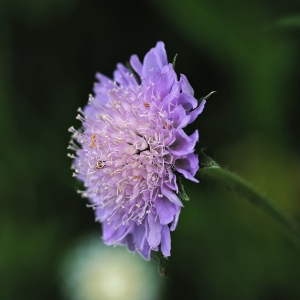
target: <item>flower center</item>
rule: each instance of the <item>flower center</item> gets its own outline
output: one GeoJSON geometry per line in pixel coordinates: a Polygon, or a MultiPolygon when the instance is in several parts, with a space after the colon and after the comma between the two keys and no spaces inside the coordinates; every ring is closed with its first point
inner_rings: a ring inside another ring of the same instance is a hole
{"type": "MultiPolygon", "coordinates": [[[[166,157],[170,155],[166,149],[164,140],[169,131],[166,119],[161,109],[151,107],[146,95],[139,88],[135,91],[118,87],[108,91],[109,103],[100,107],[92,97],[89,102],[90,107],[94,107],[88,118],[84,115],[84,134],[73,130],[74,136],[82,146],[83,159],[75,160],[75,168],[80,176],[86,176],[85,184],[88,190],[82,193],[93,201],[92,205],[94,209],[101,210],[109,209],[111,215],[106,219],[109,224],[114,220],[117,227],[130,221],[141,223],[146,215],[155,210],[155,204],[152,200],[161,195],[160,187],[169,177],[171,170],[171,162],[166,157]]],[[[106,217],[100,216],[99,220],[104,221],[106,217]]]]}

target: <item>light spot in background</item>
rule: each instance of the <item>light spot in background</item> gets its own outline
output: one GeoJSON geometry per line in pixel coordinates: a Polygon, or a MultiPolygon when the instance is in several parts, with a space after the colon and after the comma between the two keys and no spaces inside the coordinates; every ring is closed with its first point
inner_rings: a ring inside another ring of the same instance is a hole
{"type": "Polygon", "coordinates": [[[88,237],[84,239],[66,255],[61,267],[61,281],[62,291],[68,299],[73,300],[149,300],[155,300],[159,299],[162,291],[162,284],[165,279],[161,278],[157,270],[156,264],[143,260],[137,255],[132,254],[127,251],[125,247],[109,247],[104,245],[98,235],[96,236],[88,237]]]}

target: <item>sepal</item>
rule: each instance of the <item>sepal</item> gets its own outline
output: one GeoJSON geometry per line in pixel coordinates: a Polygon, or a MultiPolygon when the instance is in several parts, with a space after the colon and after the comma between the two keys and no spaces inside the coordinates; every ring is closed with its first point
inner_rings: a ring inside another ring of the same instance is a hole
{"type": "Polygon", "coordinates": [[[181,201],[188,201],[190,200],[188,196],[185,191],[183,183],[183,177],[182,175],[178,175],[178,184],[179,182],[178,187],[178,196],[181,201]]]}
{"type": "Polygon", "coordinates": [[[204,153],[205,148],[203,148],[200,150],[199,157],[200,165],[200,169],[211,168],[220,168],[220,166],[211,158],[204,153]]]}

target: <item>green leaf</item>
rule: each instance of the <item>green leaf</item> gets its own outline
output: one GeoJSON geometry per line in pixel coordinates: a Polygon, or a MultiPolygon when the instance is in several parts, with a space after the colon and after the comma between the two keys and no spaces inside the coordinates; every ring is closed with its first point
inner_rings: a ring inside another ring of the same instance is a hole
{"type": "Polygon", "coordinates": [[[168,275],[168,269],[165,260],[168,260],[167,257],[163,256],[163,254],[159,251],[151,251],[151,258],[157,262],[158,264],[158,268],[159,272],[162,277],[167,277],[168,275]]]}
{"type": "Polygon", "coordinates": [[[175,72],[175,70],[176,61],[178,54],[179,53],[176,53],[173,59],[172,65],[175,72]]]}
{"type": "Polygon", "coordinates": [[[200,164],[200,168],[219,168],[219,166],[213,159],[208,156],[202,151],[206,150],[204,149],[205,148],[201,149],[199,156],[200,164]]]}
{"type": "Polygon", "coordinates": [[[216,93],[216,91],[213,91],[211,92],[207,95],[203,97],[202,96],[199,100],[198,98],[198,101],[201,101],[205,99],[205,100],[209,98],[212,94],[216,93]]]}
{"type": "Polygon", "coordinates": [[[178,178],[178,184],[179,182],[178,186],[179,190],[178,195],[179,199],[184,201],[188,201],[190,200],[186,193],[184,189],[183,181],[183,177],[184,176],[180,175],[176,178],[178,178]]]}

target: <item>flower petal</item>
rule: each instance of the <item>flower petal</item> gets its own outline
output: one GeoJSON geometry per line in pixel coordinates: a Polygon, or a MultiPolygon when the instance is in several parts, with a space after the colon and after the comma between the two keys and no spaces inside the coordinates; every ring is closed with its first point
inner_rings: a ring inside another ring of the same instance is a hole
{"type": "Polygon", "coordinates": [[[167,59],[166,51],[165,50],[164,43],[162,42],[158,42],[155,48],[152,48],[146,55],[143,62],[142,75],[144,78],[149,79],[152,75],[153,74],[157,73],[161,73],[163,67],[168,64],[167,59]]]}
{"type": "Polygon", "coordinates": [[[142,66],[143,68],[142,64],[139,59],[137,55],[132,55],[130,58],[130,64],[136,73],[140,76],[142,75],[142,66]]]}
{"type": "Polygon", "coordinates": [[[180,105],[188,112],[189,112],[197,107],[198,102],[194,97],[184,93],[182,93],[178,95],[180,96],[174,98],[173,101],[172,101],[175,106],[175,107],[180,105]]]}
{"type": "Polygon", "coordinates": [[[163,99],[169,94],[176,79],[176,74],[173,69],[172,64],[170,64],[163,67],[162,72],[158,77],[157,81],[154,87],[155,89],[154,91],[156,96],[160,99],[163,99]]]}
{"type": "Polygon", "coordinates": [[[170,231],[168,226],[166,225],[165,224],[162,228],[161,235],[161,248],[162,254],[166,257],[170,256],[171,244],[170,231]]]}
{"type": "MultiPolygon", "coordinates": [[[[95,101],[97,103],[99,103],[103,105],[106,105],[109,99],[107,95],[108,90],[114,88],[113,83],[111,79],[100,73],[97,73],[96,76],[97,80],[101,83],[96,82],[94,85],[95,101]]],[[[88,105],[85,109],[89,107],[88,105]]]]}
{"type": "Polygon", "coordinates": [[[164,43],[160,41],[161,42],[157,42],[156,47],[154,48],[161,61],[163,66],[167,65],[168,63],[167,56],[164,43]]]}
{"type": "Polygon", "coordinates": [[[167,197],[167,199],[171,201],[173,203],[178,206],[183,206],[183,205],[179,198],[178,197],[168,186],[164,185],[161,187],[161,191],[163,195],[167,197]]]}
{"type": "Polygon", "coordinates": [[[180,74],[181,84],[181,88],[183,93],[188,94],[186,95],[194,96],[194,91],[192,87],[187,79],[186,75],[180,74]]]}
{"type": "Polygon", "coordinates": [[[108,77],[98,72],[97,74],[96,72],[96,77],[99,82],[103,85],[109,85],[113,87],[112,82],[112,80],[108,77]]]}
{"type": "Polygon", "coordinates": [[[121,86],[125,86],[125,87],[129,85],[128,79],[127,79],[129,72],[130,74],[129,70],[122,64],[121,63],[117,64],[117,70],[114,71],[114,80],[120,84],[121,86]]]}
{"type": "Polygon", "coordinates": [[[148,222],[149,230],[147,238],[147,240],[151,248],[155,248],[156,247],[160,244],[161,240],[161,232],[162,226],[159,221],[159,218],[155,215],[152,213],[151,212],[148,216],[148,222]]]}
{"type": "Polygon", "coordinates": [[[204,100],[202,100],[200,104],[196,109],[191,112],[190,112],[189,116],[191,116],[191,117],[188,124],[192,123],[198,116],[200,114],[201,114],[204,108],[206,102],[205,98],[204,100]]]}
{"type": "Polygon", "coordinates": [[[198,131],[196,130],[191,136],[187,136],[185,132],[181,129],[177,129],[177,130],[175,134],[176,138],[174,142],[169,147],[169,152],[176,155],[185,155],[190,153],[193,152],[195,145],[199,138],[198,131]]]}
{"type": "Polygon", "coordinates": [[[134,229],[135,242],[136,244],[137,249],[142,249],[146,234],[146,232],[145,225],[141,224],[139,225],[135,224],[134,229]]]}
{"type": "Polygon", "coordinates": [[[176,214],[174,220],[171,225],[170,228],[171,231],[174,231],[176,229],[178,222],[180,211],[180,209],[176,214]]]}
{"type": "Polygon", "coordinates": [[[120,244],[124,245],[126,244],[129,251],[131,252],[135,252],[136,248],[135,250],[135,245],[134,238],[133,234],[128,234],[128,236],[127,234],[121,242],[120,240],[120,244]]]}
{"type": "Polygon", "coordinates": [[[175,160],[174,166],[178,172],[179,172],[184,175],[184,177],[190,180],[195,182],[199,182],[198,180],[194,178],[194,176],[199,168],[199,163],[198,156],[193,153],[191,153],[187,155],[178,159],[175,160]]]}
{"type": "Polygon", "coordinates": [[[118,244],[127,234],[131,232],[133,225],[133,224],[128,225],[130,226],[124,225],[120,225],[121,221],[121,219],[120,218],[116,218],[110,223],[106,222],[108,221],[103,222],[102,231],[103,229],[103,240],[105,244],[109,245],[114,244],[118,244]]]}
{"type": "Polygon", "coordinates": [[[163,226],[172,222],[176,213],[176,210],[174,205],[170,200],[165,197],[159,198],[158,196],[155,201],[155,205],[157,212],[158,216],[159,215],[160,222],[163,226]]]}
{"type": "Polygon", "coordinates": [[[172,126],[175,128],[181,128],[185,127],[189,123],[191,116],[186,114],[186,110],[181,106],[177,106],[173,111],[171,115],[172,117],[172,126]]]}
{"type": "Polygon", "coordinates": [[[143,245],[143,247],[139,252],[142,256],[143,257],[147,260],[150,260],[151,258],[151,249],[147,241],[145,241],[143,245]]]}
{"type": "Polygon", "coordinates": [[[104,208],[97,208],[95,211],[96,221],[100,221],[102,222],[108,218],[111,212],[108,210],[104,208]]]}
{"type": "Polygon", "coordinates": [[[139,225],[135,224],[134,230],[133,230],[135,241],[136,248],[135,250],[139,252],[146,260],[150,260],[150,257],[151,249],[148,242],[146,238],[146,233],[145,220],[143,223],[139,225]]]}

